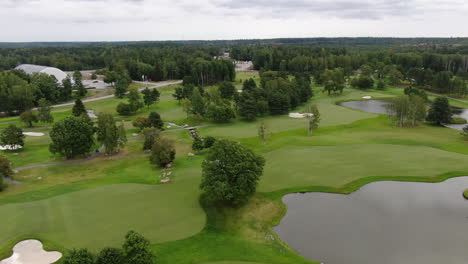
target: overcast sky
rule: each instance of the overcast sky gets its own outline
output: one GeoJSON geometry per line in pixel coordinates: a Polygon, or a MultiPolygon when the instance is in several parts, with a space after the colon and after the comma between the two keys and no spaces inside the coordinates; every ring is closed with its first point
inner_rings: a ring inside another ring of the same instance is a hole
{"type": "Polygon", "coordinates": [[[113,41],[138,40],[242,39],[251,38],[305,37],[369,36],[414,37],[468,37],[468,0],[0,0],[0,41],[113,41]]]}

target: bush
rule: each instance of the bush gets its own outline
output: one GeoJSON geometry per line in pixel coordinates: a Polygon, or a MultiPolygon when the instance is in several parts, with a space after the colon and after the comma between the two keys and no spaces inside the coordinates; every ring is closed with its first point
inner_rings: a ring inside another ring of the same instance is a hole
{"type": "Polygon", "coordinates": [[[161,136],[160,136],[158,140],[155,141],[152,147],[152,150],[150,158],[151,163],[160,167],[163,168],[168,164],[172,162],[175,158],[176,151],[174,145],[173,141],[165,137],[161,136]]]}
{"type": "Polygon", "coordinates": [[[73,249],[68,255],[64,257],[63,262],[63,264],[94,264],[94,257],[91,252],[90,252],[86,249],[78,249],[80,250],[73,249]]]}
{"type": "Polygon", "coordinates": [[[126,260],[122,250],[121,249],[113,248],[106,248],[102,249],[97,257],[96,262],[96,264],[125,264],[126,260]]]}
{"type": "Polygon", "coordinates": [[[203,140],[199,137],[195,137],[193,142],[192,145],[192,150],[195,151],[200,151],[204,149],[205,148],[205,144],[203,140]]]}
{"type": "Polygon", "coordinates": [[[216,138],[209,136],[204,139],[205,145],[204,143],[204,148],[211,148],[214,144],[216,142],[216,138]]]}
{"type": "Polygon", "coordinates": [[[467,120],[463,118],[459,117],[452,117],[450,123],[451,124],[466,124],[467,122],[467,120]]]}
{"type": "Polygon", "coordinates": [[[117,105],[117,109],[116,109],[119,114],[120,115],[127,116],[132,114],[133,113],[133,109],[131,105],[126,103],[120,103],[117,105]]]}

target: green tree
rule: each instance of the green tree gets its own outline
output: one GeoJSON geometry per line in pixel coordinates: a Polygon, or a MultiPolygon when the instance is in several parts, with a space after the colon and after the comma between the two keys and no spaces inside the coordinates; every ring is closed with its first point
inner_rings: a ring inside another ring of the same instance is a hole
{"type": "Polygon", "coordinates": [[[316,129],[317,129],[321,119],[320,117],[320,113],[317,106],[315,104],[311,104],[307,106],[305,110],[307,121],[308,119],[308,134],[309,136],[312,135],[313,130],[316,129]]]}
{"type": "Polygon", "coordinates": [[[431,107],[427,116],[428,121],[438,125],[441,125],[445,123],[449,123],[451,119],[452,115],[452,112],[449,105],[448,99],[445,97],[439,97],[434,100],[434,101],[431,107]]]}
{"type": "Polygon", "coordinates": [[[237,105],[238,113],[241,118],[246,120],[248,121],[252,121],[256,119],[258,113],[256,100],[253,95],[247,92],[242,92],[239,96],[236,103],[237,105]]]}
{"type": "Polygon", "coordinates": [[[117,111],[119,115],[127,116],[132,114],[132,108],[130,104],[124,103],[119,103],[117,106],[116,111],[117,111]]]}
{"type": "Polygon", "coordinates": [[[38,121],[45,123],[53,123],[54,119],[52,115],[51,114],[51,110],[52,108],[50,103],[44,98],[43,98],[39,100],[38,115],[38,121]]]}
{"type": "Polygon", "coordinates": [[[144,141],[143,150],[151,150],[154,144],[159,137],[160,130],[153,128],[145,128],[143,131],[144,141]]]}
{"type": "Polygon", "coordinates": [[[187,117],[189,117],[189,116],[192,112],[192,102],[188,99],[184,99],[180,101],[180,103],[182,106],[184,112],[186,113],[187,117]]]}
{"type": "Polygon", "coordinates": [[[257,88],[257,85],[255,81],[251,78],[249,79],[244,81],[243,86],[243,92],[248,92],[253,90],[257,88]]]}
{"type": "Polygon", "coordinates": [[[68,159],[84,154],[89,153],[94,143],[94,128],[85,118],[81,117],[70,116],[60,121],[55,123],[50,133],[50,137],[52,141],[49,147],[50,151],[55,154],[56,153],[63,155],[68,159]]]}
{"type": "Polygon", "coordinates": [[[120,77],[116,79],[115,84],[115,96],[119,98],[123,98],[127,92],[130,84],[127,79],[120,77]]]}
{"type": "Polygon", "coordinates": [[[149,108],[149,106],[155,103],[159,100],[160,95],[159,91],[155,88],[154,88],[151,90],[147,88],[145,88],[142,92],[143,96],[143,100],[145,105],[149,108]]]}
{"type": "Polygon", "coordinates": [[[387,109],[390,115],[390,119],[398,126],[402,127],[407,126],[416,126],[426,118],[426,101],[421,97],[413,94],[411,95],[406,95],[394,98],[390,102],[387,106],[387,109]]]}
{"type": "Polygon", "coordinates": [[[202,165],[202,182],[200,187],[210,199],[232,205],[240,205],[246,202],[249,198],[255,194],[257,184],[263,172],[263,167],[265,163],[264,158],[256,154],[251,150],[244,147],[238,143],[226,140],[218,140],[210,150],[206,159],[202,165]]]}
{"type": "Polygon", "coordinates": [[[128,102],[131,108],[133,113],[137,112],[137,111],[143,107],[143,103],[142,103],[140,94],[137,88],[134,87],[129,89],[128,98],[128,102]]]}
{"type": "Polygon", "coordinates": [[[73,105],[72,111],[73,115],[77,117],[82,115],[85,114],[87,115],[87,111],[81,99],[76,99],[74,106],[73,105]]]}
{"type": "Polygon", "coordinates": [[[82,76],[80,72],[79,71],[75,71],[73,75],[74,85],[74,86],[77,91],[78,96],[81,97],[85,96],[87,94],[87,90],[85,88],[82,82],[82,76]]]}
{"type": "Polygon", "coordinates": [[[119,126],[118,129],[119,138],[119,142],[118,146],[121,148],[125,146],[128,140],[126,135],[126,131],[125,126],[123,121],[121,121],[119,126]]]}
{"type": "Polygon", "coordinates": [[[150,159],[151,163],[158,166],[162,168],[173,161],[175,158],[176,151],[175,149],[174,142],[170,139],[166,137],[163,136],[159,136],[158,140],[155,140],[154,145],[153,143],[150,159]]]}
{"type": "Polygon", "coordinates": [[[376,87],[378,90],[385,90],[386,88],[386,84],[384,80],[383,79],[379,79],[377,82],[376,87]]]}
{"type": "Polygon", "coordinates": [[[364,75],[360,75],[360,76],[351,80],[351,86],[357,89],[365,90],[368,89],[372,89],[374,86],[374,81],[371,76],[364,75]]]}
{"type": "Polygon", "coordinates": [[[151,112],[148,117],[148,122],[151,128],[152,127],[157,128],[157,129],[162,130],[164,125],[164,123],[161,118],[161,116],[156,112],[151,112]]]}
{"type": "Polygon", "coordinates": [[[229,101],[227,102],[222,100],[218,102],[212,102],[208,104],[206,108],[205,117],[210,119],[214,121],[215,122],[227,122],[236,117],[234,111],[231,106],[229,101]]]}
{"type": "Polygon", "coordinates": [[[101,144],[105,146],[105,153],[110,154],[115,153],[119,146],[120,137],[119,130],[112,115],[107,113],[103,113],[98,116],[98,122],[97,120],[98,125],[97,130],[97,139],[101,144]]]}
{"type": "Polygon", "coordinates": [[[21,128],[19,128],[14,125],[9,125],[6,129],[1,132],[0,137],[0,143],[5,146],[5,145],[14,146],[24,146],[24,139],[25,137],[21,128]]]}
{"type": "Polygon", "coordinates": [[[200,89],[194,89],[192,94],[191,99],[192,113],[196,115],[203,116],[205,112],[205,102],[203,98],[200,93],[200,89]]]}
{"type": "Polygon", "coordinates": [[[137,264],[153,264],[155,256],[152,253],[150,247],[150,242],[140,234],[134,231],[131,231],[126,234],[125,239],[123,246],[123,251],[126,259],[126,263],[137,264]]]}
{"type": "Polygon", "coordinates": [[[66,77],[62,82],[62,89],[61,87],[59,96],[61,101],[65,101],[70,99],[72,98],[73,86],[70,77],[66,77]]]}
{"type": "Polygon", "coordinates": [[[0,191],[3,190],[3,179],[6,177],[11,178],[11,177],[13,174],[14,173],[12,169],[10,160],[6,157],[2,155],[0,155],[0,191]]]}
{"type": "Polygon", "coordinates": [[[218,87],[218,89],[222,98],[229,99],[231,99],[236,93],[237,92],[235,87],[232,82],[222,82],[218,87]]]}
{"type": "Polygon", "coordinates": [[[36,114],[31,111],[24,111],[20,116],[21,121],[28,125],[28,127],[33,127],[33,123],[38,122],[38,119],[36,114]]]}
{"type": "Polygon", "coordinates": [[[86,249],[82,249],[76,250],[78,249],[72,249],[69,254],[64,257],[62,261],[63,264],[94,264],[94,258],[93,254],[86,249]]]}
{"type": "Polygon", "coordinates": [[[103,248],[97,256],[95,264],[128,264],[126,261],[123,251],[121,249],[113,248],[103,248]]]}
{"type": "Polygon", "coordinates": [[[148,128],[152,126],[151,125],[148,118],[147,117],[139,116],[132,121],[132,125],[135,127],[139,128],[141,132],[144,128],[148,128]]]}

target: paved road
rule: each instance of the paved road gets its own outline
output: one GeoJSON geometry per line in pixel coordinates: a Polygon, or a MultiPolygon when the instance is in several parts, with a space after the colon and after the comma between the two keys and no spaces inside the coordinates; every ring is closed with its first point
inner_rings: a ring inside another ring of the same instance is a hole
{"type": "MultiPolygon", "coordinates": [[[[167,86],[177,84],[181,84],[182,82],[182,80],[179,80],[175,81],[168,81],[151,84],[152,85],[147,87],[150,89],[152,89],[167,86]]],[[[83,103],[92,102],[107,99],[115,97],[115,95],[106,95],[108,96],[103,96],[99,97],[86,99],[82,100],[83,103]]],[[[53,105],[52,107],[56,108],[59,107],[74,105],[74,102],[70,102],[68,103],[53,105]]],[[[145,82],[133,81],[136,83],[141,83],[146,84],[145,82]]],[[[143,87],[140,91],[144,89],[143,87]]]]}
{"type": "MultiPolygon", "coordinates": [[[[42,164],[27,166],[13,169],[16,171],[19,171],[28,169],[44,167],[62,165],[72,164],[76,164],[85,162],[90,161],[101,155],[101,153],[93,153],[92,155],[86,158],[78,160],[74,160],[61,162],[51,163],[42,164]]],[[[180,127],[175,129],[165,130],[160,133],[163,133],[171,132],[175,131],[188,130],[194,128],[200,128],[210,126],[208,125],[202,125],[198,126],[190,127],[184,128],[186,127],[180,127]]],[[[137,136],[133,136],[128,138],[128,139],[132,139],[137,138],[137,136]]],[[[10,183],[16,184],[20,184],[20,182],[12,183],[16,181],[10,181],[10,183]]],[[[9,182],[8,180],[5,182],[9,182]]]]}

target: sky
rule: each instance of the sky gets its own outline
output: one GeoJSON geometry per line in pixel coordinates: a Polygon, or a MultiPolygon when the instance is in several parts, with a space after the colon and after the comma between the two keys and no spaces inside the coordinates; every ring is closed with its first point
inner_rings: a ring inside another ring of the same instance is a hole
{"type": "Polygon", "coordinates": [[[151,40],[203,40],[305,37],[468,37],[468,0],[0,0],[0,42],[61,41],[128,41],[151,40]]]}

